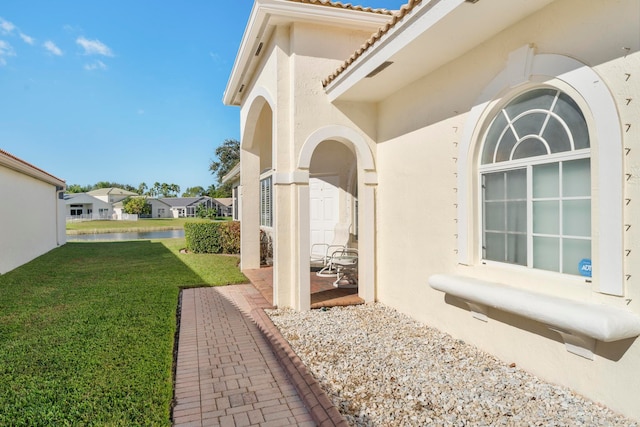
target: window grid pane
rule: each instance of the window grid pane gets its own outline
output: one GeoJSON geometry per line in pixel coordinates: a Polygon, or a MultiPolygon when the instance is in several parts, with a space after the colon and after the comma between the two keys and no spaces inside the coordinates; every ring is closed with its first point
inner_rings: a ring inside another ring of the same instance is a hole
{"type": "Polygon", "coordinates": [[[590,191],[590,181],[589,158],[537,165],[532,167],[483,174],[484,191],[483,210],[483,253],[486,260],[503,262],[574,275],[579,275],[578,266],[581,260],[591,258],[591,201],[589,196],[578,197],[564,195],[565,190],[574,195],[590,191]],[[526,189],[528,180],[532,180],[531,196],[527,197],[526,189]],[[531,223],[531,235],[527,233],[529,219],[531,223]],[[527,262],[527,252],[532,253],[531,260],[527,262]],[[534,193],[544,197],[533,197],[534,193]]]}
{"type": "Polygon", "coordinates": [[[517,97],[496,114],[486,134],[481,156],[483,192],[482,207],[483,216],[482,223],[483,259],[515,264],[567,274],[578,275],[580,261],[591,258],[591,200],[589,136],[585,118],[578,106],[569,96],[553,88],[541,88],[524,93],[517,97]]]}
{"type": "Polygon", "coordinates": [[[573,239],[567,238],[563,240],[562,267],[562,272],[567,274],[578,275],[580,274],[579,269],[580,260],[591,258],[591,243],[590,239],[573,239]]]}
{"type": "Polygon", "coordinates": [[[561,153],[590,147],[588,129],[584,116],[575,102],[565,94],[555,89],[546,88],[529,91],[515,98],[496,115],[486,134],[481,157],[481,165],[508,161],[554,153],[561,153]]]}
{"type": "Polygon", "coordinates": [[[520,169],[483,175],[484,191],[483,216],[484,220],[483,229],[483,250],[485,259],[496,261],[526,265],[527,255],[527,237],[526,184],[526,169],[520,169]]]}

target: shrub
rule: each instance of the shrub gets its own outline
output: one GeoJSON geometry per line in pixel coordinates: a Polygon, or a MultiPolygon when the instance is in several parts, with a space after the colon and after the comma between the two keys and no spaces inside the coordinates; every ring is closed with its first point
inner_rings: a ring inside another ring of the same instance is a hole
{"type": "Polygon", "coordinates": [[[223,253],[230,254],[240,254],[240,222],[230,222],[232,221],[221,224],[220,228],[220,232],[221,242],[223,253]]]}
{"type": "Polygon", "coordinates": [[[261,265],[268,265],[272,263],[273,257],[273,243],[271,235],[267,233],[261,229],[260,232],[260,261],[261,265]]]}
{"type": "Polygon", "coordinates": [[[237,222],[189,222],[184,224],[186,242],[188,250],[195,253],[208,253],[219,254],[223,253],[232,254],[238,254],[240,251],[240,224],[237,222]]]}

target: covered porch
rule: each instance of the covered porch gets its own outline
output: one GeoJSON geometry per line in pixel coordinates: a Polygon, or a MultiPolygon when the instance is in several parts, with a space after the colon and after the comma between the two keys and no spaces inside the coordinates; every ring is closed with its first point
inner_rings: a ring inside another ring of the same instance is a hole
{"type": "MultiPolygon", "coordinates": [[[[358,288],[337,288],[332,285],[336,277],[318,277],[314,271],[310,271],[310,278],[311,309],[319,309],[325,307],[329,307],[355,305],[364,304],[364,300],[358,296],[358,288]]],[[[273,305],[273,267],[262,267],[257,269],[252,269],[242,270],[245,275],[271,305],[273,305]]]]}

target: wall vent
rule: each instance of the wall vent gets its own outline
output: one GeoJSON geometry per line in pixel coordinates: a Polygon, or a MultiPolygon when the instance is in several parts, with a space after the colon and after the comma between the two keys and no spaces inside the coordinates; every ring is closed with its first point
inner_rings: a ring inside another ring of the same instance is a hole
{"type": "Polygon", "coordinates": [[[366,78],[370,78],[373,77],[385,69],[393,63],[392,61],[386,61],[369,73],[366,77],[366,78]]]}

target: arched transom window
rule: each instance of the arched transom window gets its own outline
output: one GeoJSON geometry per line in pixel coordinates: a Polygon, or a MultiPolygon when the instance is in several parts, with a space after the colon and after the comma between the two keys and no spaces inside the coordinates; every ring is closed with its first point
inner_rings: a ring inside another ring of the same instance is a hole
{"type": "Polygon", "coordinates": [[[565,93],[553,88],[542,88],[528,91],[516,97],[495,115],[487,131],[482,150],[479,169],[482,186],[482,255],[484,260],[503,262],[574,275],[589,275],[591,266],[591,184],[589,132],[584,116],[575,101],[565,93]]]}

